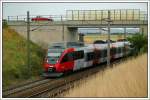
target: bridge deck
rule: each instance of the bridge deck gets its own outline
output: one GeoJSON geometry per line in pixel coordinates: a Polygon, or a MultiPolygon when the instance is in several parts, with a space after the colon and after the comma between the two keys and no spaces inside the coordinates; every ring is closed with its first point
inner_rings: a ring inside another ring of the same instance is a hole
{"type": "MultiPolygon", "coordinates": [[[[107,26],[107,22],[105,21],[61,21],[63,22],[59,21],[52,21],[54,22],[48,21],[41,21],[36,22],[31,22],[30,25],[33,26],[54,26],[61,25],[65,25],[69,27],[96,27],[103,26],[103,27],[107,26]]],[[[135,21],[137,20],[131,21],[133,20],[129,21],[123,20],[122,21],[118,20],[120,21],[115,21],[111,22],[111,26],[121,26],[119,27],[124,26],[132,26],[147,25],[148,23],[148,21],[144,20],[142,20],[138,21],[140,20],[135,21]]],[[[8,25],[14,26],[18,25],[17,26],[19,25],[20,26],[25,26],[27,23],[24,21],[8,21],[8,25]]]]}

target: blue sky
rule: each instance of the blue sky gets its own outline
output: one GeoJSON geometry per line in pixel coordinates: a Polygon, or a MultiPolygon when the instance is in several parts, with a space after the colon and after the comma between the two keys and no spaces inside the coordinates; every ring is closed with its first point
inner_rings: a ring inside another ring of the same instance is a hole
{"type": "Polygon", "coordinates": [[[114,9],[139,9],[145,11],[147,11],[147,4],[145,3],[3,3],[3,17],[6,18],[8,17],[6,16],[13,16],[22,15],[26,15],[26,12],[29,11],[30,11],[31,16],[32,15],[65,15],[65,11],[68,10],[97,10],[114,9]]]}

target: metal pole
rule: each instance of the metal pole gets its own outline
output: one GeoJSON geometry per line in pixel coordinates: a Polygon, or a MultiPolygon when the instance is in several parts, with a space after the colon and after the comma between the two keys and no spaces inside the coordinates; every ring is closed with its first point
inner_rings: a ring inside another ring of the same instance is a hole
{"type": "Polygon", "coordinates": [[[31,68],[30,65],[30,20],[29,11],[27,11],[27,65],[29,70],[28,74],[30,75],[31,68]]]}
{"type": "Polygon", "coordinates": [[[8,16],[8,22],[10,20],[10,16],[8,16]]]}
{"type": "Polygon", "coordinates": [[[107,52],[107,66],[111,65],[110,64],[110,11],[108,11],[108,38],[107,43],[108,41],[107,45],[108,43],[107,52]]]}
{"type": "MultiPolygon", "coordinates": [[[[124,29],[124,38],[126,41],[126,26],[124,29]]],[[[126,52],[125,41],[124,42],[124,53],[126,57],[126,52]]]]}
{"type": "Polygon", "coordinates": [[[73,11],[72,9],[72,20],[74,20],[74,16],[73,11]]]}
{"type": "Polygon", "coordinates": [[[128,17],[127,14],[128,16],[128,11],[126,9],[126,19],[127,21],[128,17]]]}
{"type": "Polygon", "coordinates": [[[142,26],[142,36],[144,33],[144,28],[142,26]]]}
{"type": "Polygon", "coordinates": [[[121,9],[119,10],[120,14],[120,20],[122,20],[121,15],[121,9]]]}
{"type": "Polygon", "coordinates": [[[18,15],[17,17],[17,22],[18,20],[18,15]]]}
{"type": "Polygon", "coordinates": [[[62,29],[62,41],[64,41],[64,25],[62,15],[61,17],[62,29]]]}

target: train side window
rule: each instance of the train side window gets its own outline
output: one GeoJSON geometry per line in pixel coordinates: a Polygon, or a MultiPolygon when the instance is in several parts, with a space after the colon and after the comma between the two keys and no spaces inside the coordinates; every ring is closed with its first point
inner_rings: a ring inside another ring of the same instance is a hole
{"type": "Polygon", "coordinates": [[[110,48],[110,54],[113,54],[113,48],[110,48]]]}
{"type": "Polygon", "coordinates": [[[121,47],[117,48],[119,49],[119,53],[121,53],[121,47]]]}
{"type": "Polygon", "coordinates": [[[89,52],[88,54],[87,52],[87,56],[86,61],[90,61],[90,60],[94,59],[94,53],[93,52],[89,52]]]}
{"type": "Polygon", "coordinates": [[[84,58],[84,51],[80,51],[80,57],[81,59],[84,58]]]}
{"type": "Polygon", "coordinates": [[[117,52],[115,47],[114,50],[114,54],[118,53],[117,52]]]}
{"type": "Polygon", "coordinates": [[[94,59],[94,52],[91,52],[90,56],[90,60],[94,59]]]}
{"type": "Polygon", "coordinates": [[[120,53],[120,47],[118,47],[118,53],[120,53]]]}
{"type": "Polygon", "coordinates": [[[123,54],[124,50],[124,47],[122,47],[121,51],[123,54]]]}
{"type": "Polygon", "coordinates": [[[119,52],[119,48],[116,48],[116,54],[120,53],[119,52]]]}
{"type": "Polygon", "coordinates": [[[75,51],[74,54],[74,60],[80,59],[84,58],[84,51],[75,51]]]}
{"type": "Polygon", "coordinates": [[[63,57],[63,58],[61,62],[62,63],[69,61],[73,61],[74,59],[74,53],[72,52],[67,54],[63,57]]]}
{"type": "Polygon", "coordinates": [[[104,57],[107,57],[107,49],[104,49],[104,57]]]}
{"type": "Polygon", "coordinates": [[[61,62],[62,63],[69,61],[68,60],[68,54],[66,54],[63,58],[61,62]]]}
{"type": "Polygon", "coordinates": [[[75,50],[74,55],[74,60],[76,60],[78,56],[75,50]]]}
{"type": "Polygon", "coordinates": [[[70,53],[68,53],[68,61],[73,61],[74,59],[74,55],[73,54],[75,53],[72,52],[70,53]]]}
{"type": "Polygon", "coordinates": [[[96,59],[100,58],[100,50],[96,50],[94,53],[94,58],[96,59]]]}
{"type": "Polygon", "coordinates": [[[100,58],[103,58],[104,56],[104,50],[102,50],[101,49],[100,58]]]}
{"type": "Polygon", "coordinates": [[[111,48],[111,54],[115,54],[116,53],[116,49],[115,48],[111,48]]]}
{"type": "Polygon", "coordinates": [[[89,53],[86,53],[87,57],[86,55],[86,61],[89,61],[89,53]]]}

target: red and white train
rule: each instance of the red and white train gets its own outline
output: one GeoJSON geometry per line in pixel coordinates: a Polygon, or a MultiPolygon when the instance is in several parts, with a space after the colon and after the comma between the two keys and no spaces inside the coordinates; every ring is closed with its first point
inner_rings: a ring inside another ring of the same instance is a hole
{"type": "MultiPolygon", "coordinates": [[[[107,61],[107,43],[99,44],[92,44],[84,45],[83,43],[71,42],[66,42],[62,43],[55,43],[51,46],[48,48],[43,66],[45,71],[43,74],[44,77],[47,77],[60,76],[67,72],[69,72],[79,70],[84,68],[91,67],[98,64],[103,63],[107,61]]],[[[111,60],[119,58],[129,54],[131,50],[130,45],[130,43],[126,41],[127,42],[115,42],[110,44],[110,58],[111,60]]]]}

